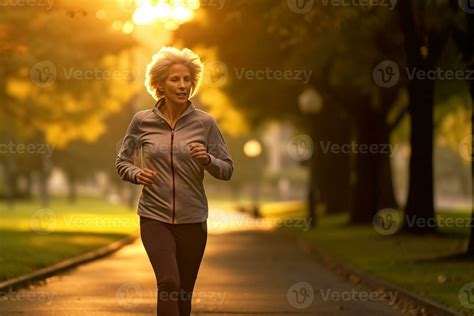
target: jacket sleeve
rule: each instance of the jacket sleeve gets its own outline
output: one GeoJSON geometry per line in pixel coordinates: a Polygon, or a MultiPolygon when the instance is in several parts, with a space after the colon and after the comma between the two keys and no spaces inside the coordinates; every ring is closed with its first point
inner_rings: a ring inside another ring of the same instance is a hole
{"type": "Polygon", "coordinates": [[[136,175],[142,170],[134,164],[134,159],[139,153],[141,146],[139,131],[138,127],[139,127],[137,114],[135,114],[131,122],[128,127],[126,134],[122,142],[121,147],[116,157],[115,165],[117,172],[122,179],[122,180],[130,182],[135,184],[139,184],[136,180],[136,175]]]}
{"type": "Polygon", "coordinates": [[[207,141],[207,147],[208,154],[210,158],[210,163],[204,167],[213,177],[222,180],[230,180],[233,172],[233,161],[230,155],[224,139],[214,119],[212,119],[211,125],[208,136],[207,141]]]}

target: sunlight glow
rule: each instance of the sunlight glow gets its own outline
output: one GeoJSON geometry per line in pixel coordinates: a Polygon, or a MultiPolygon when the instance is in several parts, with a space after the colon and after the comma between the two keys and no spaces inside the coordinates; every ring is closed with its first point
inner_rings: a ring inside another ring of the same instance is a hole
{"type": "Polygon", "coordinates": [[[176,29],[179,25],[192,19],[194,15],[194,11],[199,8],[200,4],[198,0],[160,0],[156,1],[150,0],[135,0],[138,6],[133,15],[133,22],[137,25],[142,25],[151,24],[156,22],[160,22],[164,24],[165,28],[172,30],[176,29]]]}
{"type": "Polygon", "coordinates": [[[112,27],[114,30],[118,30],[118,31],[122,30],[123,26],[123,22],[119,20],[115,20],[114,22],[113,20],[112,27]]]}
{"type": "Polygon", "coordinates": [[[126,34],[131,34],[133,32],[134,28],[134,24],[130,21],[126,21],[123,26],[122,29],[122,31],[126,34]]]}
{"type": "Polygon", "coordinates": [[[156,18],[156,10],[150,3],[146,2],[140,5],[137,9],[133,15],[133,19],[134,23],[139,25],[148,24],[152,23],[156,18]]]}
{"type": "Polygon", "coordinates": [[[171,15],[169,16],[173,17],[171,18],[177,21],[187,21],[191,19],[193,15],[193,12],[187,8],[183,6],[177,6],[171,11],[171,15]]]}
{"type": "Polygon", "coordinates": [[[244,145],[243,150],[246,156],[247,155],[249,157],[255,157],[259,156],[262,150],[262,148],[260,142],[254,139],[247,141],[244,145]]]}

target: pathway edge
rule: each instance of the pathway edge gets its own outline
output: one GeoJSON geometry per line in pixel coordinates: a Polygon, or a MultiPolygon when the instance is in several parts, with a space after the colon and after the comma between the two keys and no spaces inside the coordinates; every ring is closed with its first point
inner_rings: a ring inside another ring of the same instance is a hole
{"type": "Polygon", "coordinates": [[[461,315],[463,314],[450,308],[443,306],[438,303],[418,295],[367,273],[340,261],[334,257],[323,251],[314,247],[302,237],[290,232],[282,230],[279,230],[279,232],[293,239],[302,250],[313,258],[317,262],[329,270],[343,276],[344,278],[348,279],[353,283],[354,278],[359,280],[356,284],[361,284],[373,290],[380,289],[398,292],[398,297],[397,301],[403,300],[424,310],[424,315],[445,316],[461,315]]]}
{"type": "Polygon", "coordinates": [[[0,294],[6,291],[26,286],[33,282],[43,280],[49,277],[70,269],[79,265],[104,257],[113,253],[138,239],[138,234],[134,234],[127,237],[111,243],[102,247],[62,261],[52,265],[37,270],[30,273],[9,279],[0,283],[0,294]]]}

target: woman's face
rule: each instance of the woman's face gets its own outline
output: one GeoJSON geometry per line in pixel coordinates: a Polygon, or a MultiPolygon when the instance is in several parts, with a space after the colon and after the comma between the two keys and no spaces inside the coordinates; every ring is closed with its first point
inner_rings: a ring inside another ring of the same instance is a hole
{"type": "Polygon", "coordinates": [[[188,67],[182,64],[175,64],[170,67],[167,78],[166,78],[163,86],[165,98],[169,101],[174,104],[180,104],[187,103],[190,94],[191,88],[191,76],[190,71],[188,67]]]}

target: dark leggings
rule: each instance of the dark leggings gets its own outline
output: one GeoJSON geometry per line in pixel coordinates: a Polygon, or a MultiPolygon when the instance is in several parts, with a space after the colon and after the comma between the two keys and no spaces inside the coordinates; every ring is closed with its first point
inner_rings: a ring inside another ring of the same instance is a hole
{"type": "Polygon", "coordinates": [[[157,316],[189,316],[191,312],[191,308],[192,294],[200,265],[207,241],[207,220],[201,223],[181,224],[171,224],[140,216],[140,231],[142,241],[154,271],[158,288],[157,295],[157,316]]]}

